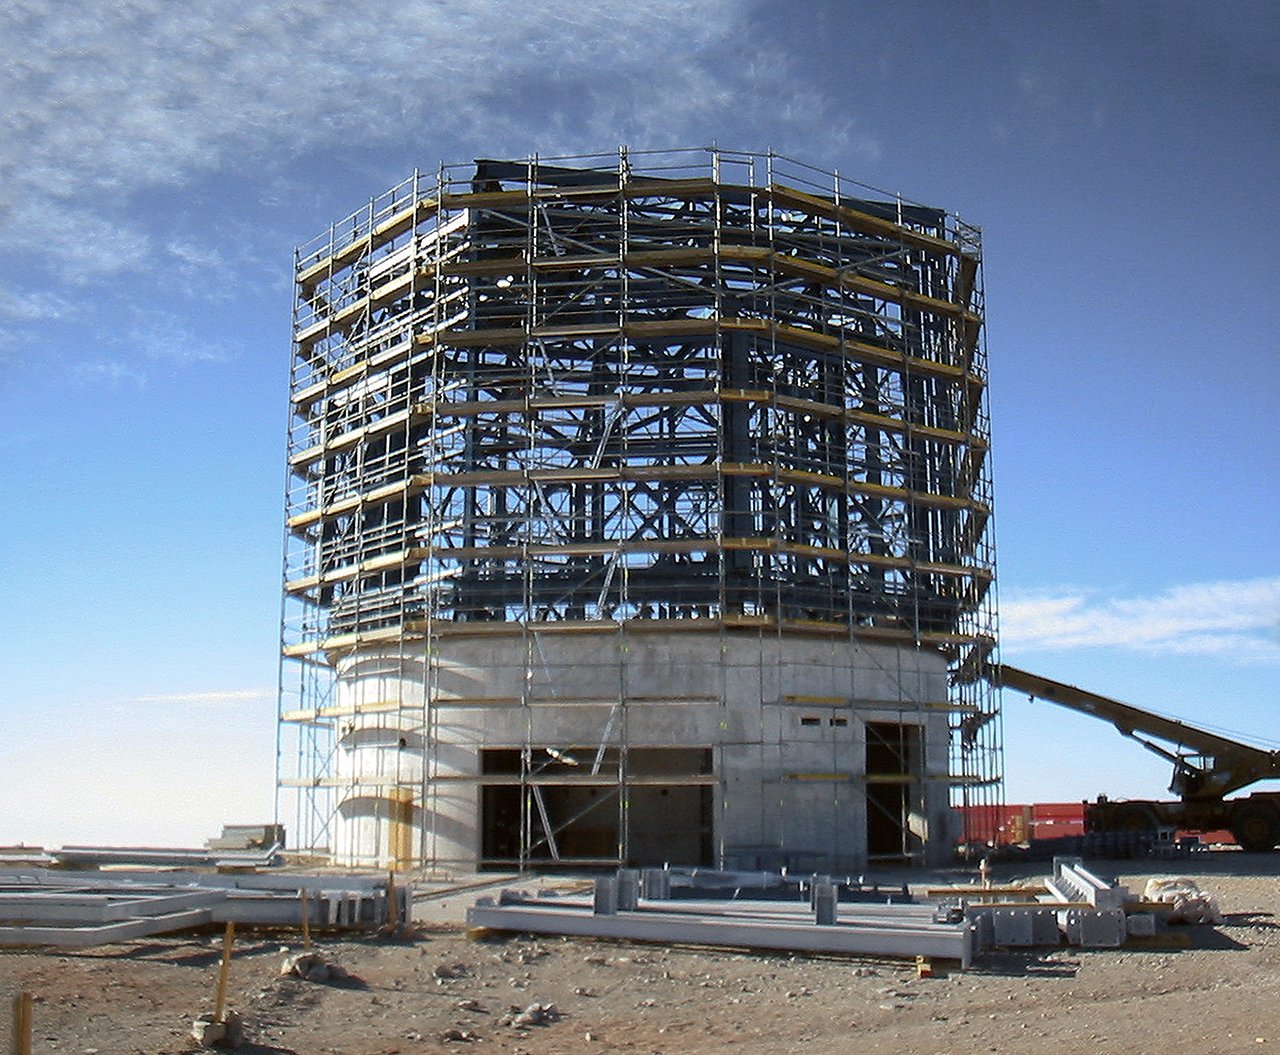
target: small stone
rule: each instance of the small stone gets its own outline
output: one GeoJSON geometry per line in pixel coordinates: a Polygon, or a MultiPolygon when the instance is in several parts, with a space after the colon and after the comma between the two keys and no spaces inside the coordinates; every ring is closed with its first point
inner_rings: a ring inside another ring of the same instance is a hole
{"type": "Polygon", "coordinates": [[[460,963],[452,964],[439,964],[433,968],[433,974],[436,979],[443,980],[450,980],[465,977],[468,973],[467,965],[460,963]]]}
{"type": "Polygon", "coordinates": [[[441,1040],[445,1042],[470,1042],[476,1039],[475,1034],[468,1030],[453,1027],[445,1030],[441,1035],[441,1040]]]}
{"type": "Polygon", "coordinates": [[[531,1003],[512,1017],[511,1024],[518,1027],[536,1026],[547,1025],[558,1020],[561,1016],[559,1011],[553,1003],[531,1003]]]}

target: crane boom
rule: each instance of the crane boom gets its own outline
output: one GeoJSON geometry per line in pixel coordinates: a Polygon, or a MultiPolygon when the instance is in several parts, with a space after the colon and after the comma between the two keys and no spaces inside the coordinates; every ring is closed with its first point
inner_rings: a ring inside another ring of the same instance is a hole
{"type": "Polygon", "coordinates": [[[1267,751],[1073,686],[1005,665],[992,666],[989,678],[993,684],[1013,689],[1110,722],[1122,733],[1174,764],[1174,775],[1170,790],[1187,800],[1215,800],[1263,779],[1280,777],[1280,752],[1267,751]],[[1179,748],[1189,749],[1195,755],[1170,750],[1145,738],[1152,737],[1179,748]]]}

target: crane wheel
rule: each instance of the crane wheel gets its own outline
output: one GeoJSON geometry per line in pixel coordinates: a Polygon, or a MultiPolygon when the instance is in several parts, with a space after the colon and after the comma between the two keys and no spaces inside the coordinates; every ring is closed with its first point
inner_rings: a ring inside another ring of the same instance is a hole
{"type": "Polygon", "coordinates": [[[1280,816],[1272,806],[1254,802],[1247,802],[1235,808],[1231,816],[1231,831],[1240,847],[1247,852],[1270,852],[1280,843],[1280,816]]]}

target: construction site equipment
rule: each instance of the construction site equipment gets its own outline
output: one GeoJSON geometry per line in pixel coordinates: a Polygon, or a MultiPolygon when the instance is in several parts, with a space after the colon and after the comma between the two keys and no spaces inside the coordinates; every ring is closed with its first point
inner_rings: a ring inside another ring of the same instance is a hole
{"type": "Polygon", "coordinates": [[[823,876],[810,876],[798,890],[808,898],[797,898],[794,878],[776,875],[758,888],[741,889],[731,897],[688,897],[688,873],[673,872],[665,885],[656,881],[661,869],[627,870],[597,878],[589,895],[504,890],[496,897],[481,897],[467,912],[468,927],[492,930],[587,936],[662,943],[699,944],[840,954],[955,960],[966,968],[986,949],[1068,945],[1086,948],[1116,948],[1130,937],[1153,935],[1157,923],[1150,904],[1136,900],[1125,886],[1099,877],[1076,858],[1055,860],[1053,874],[1040,884],[999,890],[970,887],[929,891],[935,898],[930,903],[849,902],[841,899],[842,884],[823,876]],[[791,901],[758,897],[762,890],[791,892],[791,901]],[[686,893],[677,899],[671,893],[682,886],[686,893]]]}
{"type": "Polygon", "coordinates": [[[1243,849],[1255,852],[1272,851],[1280,842],[1280,792],[1257,792],[1233,800],[1224,797],[1265,779],[1280,779],[1280,751],[1267,750],[1070,685],[1002,664],[991,666],[989,678],[995,684],[1110,722],[1121,733],[1174,765],[1170,791],[1180,796],[1180,801],[1125,800],[1116,802],[1103,797],[1085,807],[1086,828],[1093,832],[1149,832],[1162,828],[1207,831],[1228,829],[1243,849]]]}
{"type": "MultiPolygon", "coordinates": [[[[283,843],[279,841],[254,847],[246,847],[237,839],[234,847],[227,848],[212,845],[221,840],[211,840],[205,849],[192,848],[118,847],[72,845],[21,858],[7,854],[0,857],[0,863],[19,864],[45,864],[60,868],[87,869],[125,866],[179,868],[254,869],[284,865],[283,843]]],[[[279,833],[283,838],[283,829],[275,828],[279,833]]]]}
{"type": "Polygon", "coordinates": [[[221,924],[299,927],[306,915],[309,929],[372,931],[411,916],[412,886],[401,882],[390,888],[386,880],[360,876],[151,872],[78,874],[43,870],[0,872],[0,946],[86,947],[221,924]]]}
{"type": "Polygon", "coordinates": [[[618,876],[599,877],[592,897],[529,896],[517,891],[504,891],[498,898],[482,897],[467,912],[467,926],[492,930],[599,937],[639,941],[799,951],[843,955],[861,955],[954,960],[968,967],[976,951],[976,927],[962,919],[939,918],[935,907],[924,905],[841,905],[834,900],[834,888],[828,883],[812,908],[807,902],[691,900],[674,902],[639,898],[633,907],[624,907],[618,896],[618,876]]]}
{"type": "Polygon", "coordinates": [[[1007,888],[1001,891],[958,888],[952,892],[933,890],[942,905],[954,904],[977,929],[977,948],[1055,946],[1065,941],[1069,945],[1090,948],[1117,948],[1131,936],[1148,936],[1154,933],[1156,921],[1150,905],[1137,901],[1125,885],[1098,877],[1077,858],[1056,858],[1053,873],[1040,887],[1007,888]]]}

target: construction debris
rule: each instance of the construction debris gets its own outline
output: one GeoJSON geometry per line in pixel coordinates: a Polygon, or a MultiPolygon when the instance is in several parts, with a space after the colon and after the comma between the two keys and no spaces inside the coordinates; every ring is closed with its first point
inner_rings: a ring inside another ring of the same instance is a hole
{"type": "Polygon", "coordinates": [[[224,825],[220,836],[208,839],[205,844],[206,848],[214,851],[265,850],[278,850],[285,845],[286,836],[284,826],[277,824],[261,824],[259,825],[224,825]]]}
{"type": "Polygon", "coordinates": [[[238,1046],[243,1042],[244,1032],[242,1019],[235,1011],[229,1011],[220,1020],[213,1016],[202,1016],[193,1022],[191,1033],[192,1038],[203,1047],[222,1047],[233,1048],[238,1046]]]}
{"type": "Polygon", "coordinates": [[[377,877],[271,873],[155,872],[68,873],[39,869],[0,872],[0,946],[52,946],[81,948],[230,922],[266,926],[301,926],[305,914],[310,929],[376,931],[392,920],[410,917],[413,887],[377,877]]]}
{"type": "Polygon", "coordinates": [[[287,955],[280,968],[281,977],[296,977],[318,984],[348,981],[351,977],[350,973],[342,966],[318,950],[312,949],[287,955]]]}
{"type": "MultiPolygon", "coordinates": [[[[954,960],[966,968],[987,949],[1053,947],[1065,944],[1085,948],[1118,948],[1131,937],[1148,938],[1157,933],[1159,906],[1136,898],[1125,886],[1100,878],[1077,858],[1055,860],[1053,876],[1023,887],[964,887],[930,891],[938,899],[931,904],[844,901],[844,885],[816,875],[792,888],[792,899],[741,896],[741,887],[725,898],[690,897],[687,887],[677,901],[678,874],[661,877],[629,870],[598,878],[588,897],[545,890],[532,894],[505,889],[498,898],[481,897],[467,913],[468,927],[490,930],[590,936],[664,943],[701,944],[855,955],[901,957],[916,962],[921,978],[930,973],[932,960],[954,960]]],[[[1192,904],[1191,892],[1181,886],[1180,904],[1192,904]]],[[[750,893],[779,889],[767,882],[750,893]]]]}
{"type": "Polygon", "coordinates": [[[1218,924],[1222,922],[1222,916],[1216,896],[1201,889],[1193,880],[1187,877],[1151,878],[1146,884],[1143,897],[1146,901],[1170,906],[1165,917],[1170,922],[1193,924],[1218,924]]]}
{"type": "Polygon", "coordinates": [[[624,869],[617,875],[597,878],[591,897],[559,896],[552,890],[530,895],[517,891],[503,891],[499,898],[483,897],[466,913],[469,928],[620,938],[642,941],[790,950],[853,955],[880,955],[955,960],[969,966],[975,952],[975,926],[961,916],[940,915],[933,905],[840,903],[835,884],[819,882],[810,885],[815,894],[811,901],[683,899],[676,901],[640,896],[635,892],[641,885],[651,890],[662,884],[642,882],[639,874],[624,869]]]}
{"type": "MultiPolygon", "coordinates": [[[[1119,948],[1131,937],[1151,937],[1157,932],[1157,919],[1150,904],[1139,900],[1123,885],[1100,878],[1077,858],[1056,858],[1053,872],[1033,898],[1015,888],[1002,888],[1003,892],[983,891],[976,895],[967,889],[951,903],[978,925],[980,947],[1022,947],[1055,946],[1064,941],[1070,945],[1088,948],[1119,948]]],[[[933,891],[945,897],[945,892],[933,891]]]]}
{"type": "Polygon", "coordinates": [[[212,845],[219,840],[210,840],[210,846],[205,848],[115,847],[73,845],[46,851],[41,855],[50,866],[56,868],[89,869],[104,867],[141,867],[251,869],[277,867],[284,864],[283,843],[277,843],[267,846],[240,848],[217,848],[212,845]]]}

